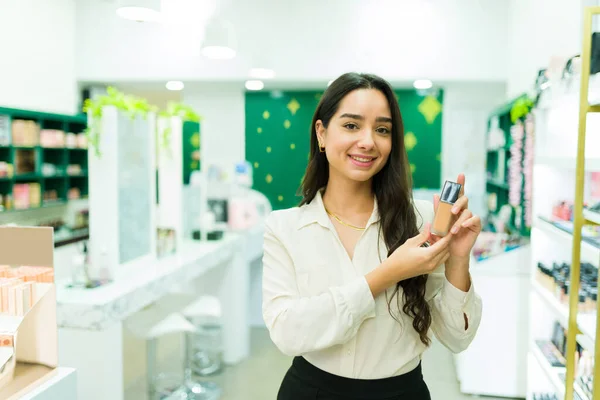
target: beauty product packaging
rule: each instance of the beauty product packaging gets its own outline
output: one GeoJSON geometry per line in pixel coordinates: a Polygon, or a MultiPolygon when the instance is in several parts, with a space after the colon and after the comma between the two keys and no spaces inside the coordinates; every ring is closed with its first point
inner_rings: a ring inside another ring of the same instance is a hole
{"type": "Polygon", "coordinates": [[[0,146],[9,146],[11,143],[11,129],[10,118],[6,115],[0,115],[0,146]]]}
{"type": "Polygon", "coordinates": [[[442,190],[438,207],[435,214],[433,223],[431,228],[431,232],[436,235],[442,237],[447,235],[451,227],[453,220],[453,215],[451,210],[460,195],[461,185],[455,182],[450,181],[446,181],[442,190]]]}
{"type": "Polygon", "coordinates": [[[52,227],[0,227],[0,399],[17,399],[22,397],[49,377],[58,364],[58,348],[56,306],[56,295],[53,270],[53,254],[54,248],[53,231],[52,227]]]}
{"type": "Polygon", "coordinates": [[[12,120],[12,141],[13,145],[18,146],[23,146],[30,147],[35,146],[39,144],[39,137],[40,127],[35,121],[29,120],[17,120],[12,120]]]}

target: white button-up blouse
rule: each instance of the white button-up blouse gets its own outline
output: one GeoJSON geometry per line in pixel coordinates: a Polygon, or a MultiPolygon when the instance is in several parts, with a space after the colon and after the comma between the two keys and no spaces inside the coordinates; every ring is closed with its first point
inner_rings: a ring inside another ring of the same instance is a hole
{"type": "MultiPolygon", "coordinates": [[[[363,379],[378,379],[404,374],[418,366],[425,346],[412,326],[412,319],[403,312],[398,300],[402,301],[402,289],[392,301],[392,311],[400,323],[389,314],[388,304],[393,288],[374,299],[364,276],[378,266],[388,257],[385,242],[378,236],[379,219],[376,205],[364,231],[356,245],[353,260],[348,256],[324,208],[320,192],[311,203],[300,207],[272,212],[267,220],[264,241],[263,272],[263,316],[273,342],[285,355],[302,356],[315,366],[330,373],[345,377],[363,379]]],[[[432,318],[431,330],[442,344],[454,352],[463,351],[472,341],[480,323],[482,304],[472,285],[467,293],[460,290],[447,281],[443,265],[427,278],[426,299],[431,306],[432,318]],[[465,331],[464,313],[470,323],[465,331]]],[[[431,202],[414,200],[419,227],[425,221],[432,221],[434,212],[431,202]]]]}

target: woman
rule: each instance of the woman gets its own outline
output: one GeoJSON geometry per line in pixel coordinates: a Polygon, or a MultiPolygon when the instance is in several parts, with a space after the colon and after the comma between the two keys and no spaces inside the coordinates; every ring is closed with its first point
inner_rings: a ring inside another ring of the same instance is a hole
{"type": "MultiPolygon", "coordinates": [[[[440,239],[430,234],[430,223],[435,215],[432,203],[412,200],[412,178],[403,139],[403,124],[397,100],[389,84],[377,76],[351,73],[335,80],[323,95],[312,120],[310,159],[301,188],[303,198],[299,207],[273,212],[268,218],[265,236],[263,266],[263,315],[273,341],[282,352],[295,358],[280,387],[278,400],[350,400],[357,399],[418,400],[431,398],[421,372],[421,355],[430,343],[430,329],[443,344],[455,353],[466,349],[476,333],[481,317],[481,302],[470,281],[469,254],[481,229],[480,219],[469,211],[467,198],[461,194],[453,210],[455,222],[450,234],[440,239]]],[[[465,187],[463,174],[457,180],[465,187]]]]}

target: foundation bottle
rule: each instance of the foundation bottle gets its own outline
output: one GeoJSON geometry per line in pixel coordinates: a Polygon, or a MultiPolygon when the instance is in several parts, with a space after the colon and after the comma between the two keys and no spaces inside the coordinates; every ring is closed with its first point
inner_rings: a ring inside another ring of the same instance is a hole
{"type": "Polygon", "coordinates": [[[460,194],[461,185],[455,182],[450,181],[446,181],[443,188],[437,210],[435,214],[433,223],[431,228],[431,232],[436,235],[442,237],[447,235],[453,222],[454,216],[451,211],[460,194]]]}

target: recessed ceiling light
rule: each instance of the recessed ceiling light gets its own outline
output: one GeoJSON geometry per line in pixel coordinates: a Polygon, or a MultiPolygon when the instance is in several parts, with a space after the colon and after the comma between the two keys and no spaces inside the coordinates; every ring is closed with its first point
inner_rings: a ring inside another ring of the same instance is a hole
{"type": "Polygon", "coordinates": [[[253,68],[249,71],[249,75],[251,78],[258,79],[271,79],[275,77],[275,71],[271,69],[265,68],[253,68]]]}
{"type": "Polygon", "coordinates": [[[168,90],[175,91],[180,91],[184,89],[184,83],[180,81],[170,81],[166,83],[166,87],[168,90]]]}
{"type": "Polygon", "coordinates": [[[117,15],[122,18],[139,22],[154,22],[159,20],[161,16],[160,0],[119,0],[116,12],[117,15]]]}
{"type": "Polygon", "coordinates": [[[261,90],[264,88],[264,84],[262,81],[258,80],[248,80],[247,82],[246,80],[245,86],[247,90],[256,91],[261,90]]]}
{"type": "Polygon", "coordinates": [[[418,79],[420,80],[415,80],[413,83],[414,88],[420,90],[428,89],[432,88],[433,85],[431,80],[423,79],[418,79]]]}
{"type": "Polygon", "coordinates": [[[201,49],[202,55],[210,59],[217,60],[227,60],[235,58],[237,52],[232,48],[225,46],[206,46],[201,49]]]}

